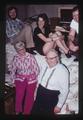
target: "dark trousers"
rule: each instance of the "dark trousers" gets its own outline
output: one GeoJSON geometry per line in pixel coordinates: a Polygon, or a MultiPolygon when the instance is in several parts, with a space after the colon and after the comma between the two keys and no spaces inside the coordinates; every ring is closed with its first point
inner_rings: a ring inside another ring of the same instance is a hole
{"type": "Polygon", "coordinates": [[[31,114],[34,115],[53,115],[54,113],[54,108],[57,104],[58,100],[58,96],[60,92],[58,91],[53,90],[49,90],[40,85],[39,85],[37,93],[37,96],[32,109],[31,114]]]}

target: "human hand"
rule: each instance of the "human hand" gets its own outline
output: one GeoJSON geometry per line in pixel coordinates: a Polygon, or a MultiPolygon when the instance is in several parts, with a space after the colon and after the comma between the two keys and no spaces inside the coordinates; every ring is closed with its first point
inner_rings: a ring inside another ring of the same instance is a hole
{"type": "Polygon", "coordinates": [[[54,109],[54,113],[56,114],[60,112],[61,111],[61,107],[60,109],[57,105],[54,109]]]}
{"type": "Polygon", "coordinates": [[[34,73],[30,75],[30,78],[33,80],[37,79],[36,78],[36,74],[34,73]]]}
{"type": "Polygon", "coordinates": [[[74,36],[70,35],[68,36],[68,40],[73,41],[74,41],[74,36]]]}
{"type": "Polygon", "coordinates": [[[47,38],[47,42],[53,41],[52,40],[52,38],[47,38]]]}

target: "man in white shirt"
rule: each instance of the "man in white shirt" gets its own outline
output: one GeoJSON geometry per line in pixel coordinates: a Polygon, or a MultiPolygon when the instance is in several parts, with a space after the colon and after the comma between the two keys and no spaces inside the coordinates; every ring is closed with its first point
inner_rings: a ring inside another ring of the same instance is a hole
{"type": "Polygon", "coordinates": [[[36,97],[32,110],[31,114],[34,115],[51,115],[49,114],[53,115],[58,113],[62,110],[61,109],[65,102],[69,91],[69,72],[66,67],[62,64],[60,63],[59,58],[57,51],[56,52],[54,49],[50,50],[49,50],[47,54],[46,52],[46,56],[45,58],[46,60],[46,64],[39,65],[41,66],[41,69],[39,77],[37,93],[36,97]]]}
{"type": "Polygon", "coordinates": [[[72,16],[73,18],[70,24],[70,30],[68,38],[68,43],[69,49],[73,52],[71,53],[78,57],[76,54],[76,51],[78,54],[79,48],[79,43],[78,39],[79,27],[79,10],[78,6],[75,6],[72,11],[72,16]]]}

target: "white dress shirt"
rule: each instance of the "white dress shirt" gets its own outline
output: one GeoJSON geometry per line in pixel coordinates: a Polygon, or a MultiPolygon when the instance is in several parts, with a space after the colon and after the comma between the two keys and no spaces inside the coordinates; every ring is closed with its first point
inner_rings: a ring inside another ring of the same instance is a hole
{"type": "Polygon", "coordinates": [[[65,66],[64,65],[59,63],[55,66],[51,68],[50,68],[46,62],[45,63],[45,58],[40,56],[40,59],[37,57],[36,56],[37,62],[38,60],[41,67],[40,72],[40,73],[38,77],[38,84],[40,84],[44,87],[46,87],[46,86],[48,79],[49,79],[49,80],[48,84],[47,89],[54,90],[59,90],[60,92],[59,96],[59,100],[57,106],[61,108],[63,105],[65,101],[69,91],[69,73],[65,66]],[[40,64],[40,62],[41,61],[41,63],[43,64],[40,64]],[[43,60],[42,62],[41,60],[43,59],[43,60]],[[52,74],[52,76],[49,75],[52,74]],[[54,72],[52,71],[54,70],[54,72]],[[53,75],[52,73],[53,72],[53,75]],[[49,78],[50,77],[50,80],[49,78]]]}

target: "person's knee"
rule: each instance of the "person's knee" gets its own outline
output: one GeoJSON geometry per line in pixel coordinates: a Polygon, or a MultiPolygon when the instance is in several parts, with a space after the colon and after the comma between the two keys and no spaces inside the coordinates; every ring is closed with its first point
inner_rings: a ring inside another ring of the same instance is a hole
{"type": "Polygon", "coordinates": [[[24,28],[24,29],[28,31],[32,31],[32,29],[30,25],[26,24],[24,28]]]}
{"type": "Polygon", "coordinates": [[[52,42],[47,42],[43,47],[43,53],[46,54],[50,51],[49,50],[53,48],[54,42],[50,41],[52,42]]]}

